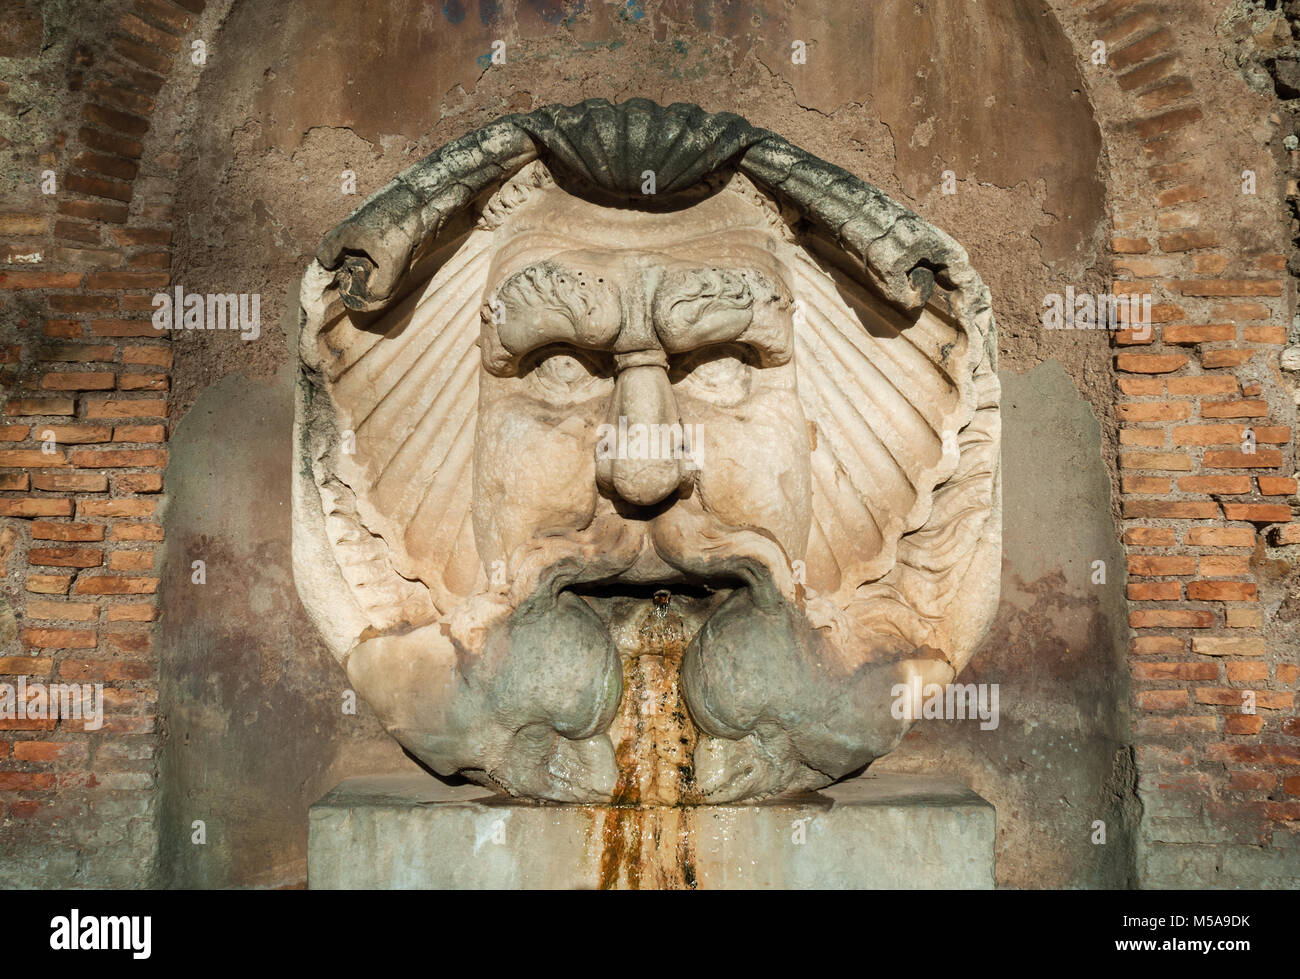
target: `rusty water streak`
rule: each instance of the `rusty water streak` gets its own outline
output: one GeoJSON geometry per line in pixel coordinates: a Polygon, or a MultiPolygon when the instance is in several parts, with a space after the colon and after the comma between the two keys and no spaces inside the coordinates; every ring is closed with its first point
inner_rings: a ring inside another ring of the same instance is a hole
{"type": "Polygon", "coordinates": [[[697,886],[694,849],[694,808],[701,800],[694,781],[693,756],[698,737],[680,690],[680,666],[688,638],[680,616],[672,611],[670,593],[660,590],[639,620],[636,648],[622,650],[624,684],[619,716],[616,722],[618,779],[611,807],[604,813],[599,888],[660,889],[693,889],[697,886]]]}

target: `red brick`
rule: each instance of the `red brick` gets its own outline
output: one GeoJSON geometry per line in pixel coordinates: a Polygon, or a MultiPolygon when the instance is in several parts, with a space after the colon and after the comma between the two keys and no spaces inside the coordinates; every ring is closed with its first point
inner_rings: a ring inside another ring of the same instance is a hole
{"type": "MultiPolygon", "coordinates": [[[[1243,791],[1271,791],[1275,786],[1277,777],[1270,773],[1252,772],[1232,772],[1227,786],[1230,790],[1243,791]]],[[[1227,733],[1234,734],[1256,733],[1252,731],[1231,730],[1232,721],[1237,718],[1249,718],[1255,720],[1260,720],[1258,715],[1230,715],[1226,720],[1227,733]]]]}
{"type": "Polygon", "coordinates": [[[1251,573],[1249,557],[1243,556],[1218,555],[1200,555],[1199,560],[1199,573],[1206,577],[1245,576],[1251,573]]]}
{"type": "Polygon", "coordinates": [[[1111,68],[1121,71],[1132,67],[1166,52],[1174,47],[1174,39],[1167,30],[1162,29],[1110,53],[1107,60],[1111,68]]]}
{"type": "Polygon", "coordinates": [[[51,649],[76,649],[95,648],[98,642],[95,630],[52,629],[48,628],[24,628],[22,632],[22,639],[25,645],[36,648],[51,649]]]}
{"type": "Polygon", "coordinates": [[[1191,716],[1158,717],[1150,716],[1142,716],[1136,719],[1136,728],[1139,736],[1165,736],[1195,734],[1218,734],[1217,716],[1209,715],[1191,716]]]}
{"type": "Polygon", "coordinates": [[[132,14],[126,14],[119,21],[119,26],[130,35],[143,42],[174,54],[180,50],[182,41],[168,31],[162,30],[149,24],[132,14]]]}
{"type": "Polygon", "coordinates": [[[1245,494],[1251,492],[1251,481],[1249,476],[1188,476],[1179,478],[1178,485],[1181,491],[1191,493],[1216,494],[1245,494]]]}
{"type": "Polygon", "coordinates": [[[1258,449],[1253,453],[1218,450],[1205,452],[1202,465],[1206,468],[1255,468],[1276,469],[1281,467],[1282,459],[1280,450],[1258,449]]]}
{"type": "Polygon", "coordinates": [[[161,473],[127,473],[114,476],[114,488],[121,494],[152,493],[161,492],[163,484],[163,477],[161,473]]]}
{"type": "Polygon", "coordinates": [[[66,343],[53,346],[42,352],[42,359],[49,361],[76,362],[92,362],[96,361],[111,362],[115,359],[116,353],[115,347],[108,345],[95,345],[80,343],[66,343]]]}
{"type": "Polygon", "coordinates": [[[154,556],[152,551],[115,551],[110,554],[109,568],[114,571],[138,572],[154,570],[154,556]]]}
{"type": "Polygon", "coordinates": [[[1139,636],[1132,639],[1131,647],[1134,655],[1180,655],[1186,651],[1186,641],[1181,638],[1173,636],[1139,636]]]}
{"type": "Polygon", "coordinates": [[[1174,502],[1147,500],[1136,500],[1128,499],[1123,502],[1123,517],[1131,519],[1153,518],[1158,519],[1214,519],[1220,515],[1219,504],[1212,502],[1174,502]]]}
{"type": "Polygon", "coordinates": [[[51,289],[76,289],[82,285],[82,273],[74,272],[34,271],[18,270],[0,270],[0,289],[30,290],[51,289]]]}
{"type": "MultiPolygon", "coordinates": [[[[124,182],[79,174],[70,174],[65,177],[64,185],[67,190],[75,193],[125,202],[130,202],[132,198],[132,185],[124,182]]],[[[87,286],[91,288],[104,288],[95,286],[87,286]]]]}
{"type": "Polygon", "coordinates": [[[32,547],[28,553],[29,564],[38,565],[79,568],[97,567],[103,563],[103,553],[100,549],[63,547],[32,547]]]}
{"type": "Polygon", "coordinates": [[[78,505],[78,517],[145,517],[153,515],[157,505],[156,500],[135,498],[120,500],[79,500],[78,505]]]}
{"type": "Polygon", "coordinates": [[[26,582],[26,589],[30,592],[41,594],[67,594],[72,582],[72,575],[34,575],[28,575],[26,582]]]}
{"type": "Polygon", "coordinates": [[[78,450],[71,453],[71,464],[80,468],[162,467],[166,465],[167,454],[165,450],[147,449],[118,449],[114,450],[78,450]]]}
{"type": "Polygon", "coordinates": [[[157,611],[154,606],[146,604],[116,604],[108,607],[108,621],[113,622],[123,621],[142,622],[154,621],[157,611]]]}
{"type": "Polygon", "coordinates": [[[1128,559],[1128,570],[1130,575],[1151,577],[1160,576],[1192,575],[1196,572],[1196,556],[1130,555],[1128,559]]]}
{"type": "Polygon", "coordinates": [[[1196,610],[1160,609],[1144,609],[1130,613],[1129,621],[1131,628],[1211,628],[1214,624],[1214,616],[1212,612],[1196,610]]]}
{"type": "Polygon", "coordinates": [[[1237,329],[1236,324],[1218,324],[1196,325],[1179,324],[1162,327],[1161,338],[1165,343],[1178,344],[1192,344],[1223,341],[1235,341],[1237,329]]]}
{"type": "Polygon", "coordinates": [[[82,682],[119,682],[151,679],[153,665],[147,661],[137,660],[95,659],[84,660],[65,659],[59,665],[59,675],[66,680],[82,682]]]}
{"type": "Polygon", "coordinates": [[[157,289],[166,288],[170,281],[170,274],[166,272],[144,271],[110,271],[88,274],[86,278],[86,288],[93,290],[134,289],[157,289]]]}
{"type": "Polygon", "coordinates": [[[74,590],[75,594],[92,594],[111,595],[134,594],[154,594],[158,585],[158,579],[151,577],[122,577],[106,575],[92,576],[78,576],[74,590]]]}
{"type": "Polygon", "coordinates": [[[34,539],[53,540],[73,542],[103,541],[106,527],[101,524],[73,523],[60,523],[38,520],[32,524],[32,535],[34,539]]]}
{"type": "Polygon", "coordinates": [[[8,450],[0,450],[0,467],[13,468],[61,468],[67,466],[67,460],[62,450],[48,453],[40,449],[12,449],[8,450]]]}
{"type": "Polygon", "coordinates": [[[1226,661],[1224,665],[1229,682],[1235,685],[1244,685],[1267,684],[1269,677],[1269,668],[1265,662],[1257,661],[1226,661]]]}
{"type": "Polygon", "coordinates": [[[47,228],[47,221],[42,215],[11,212],[0,213],[0,235],[7,236],[44,236],[47,228]]]}
{"type": "Polygon", "coordinates": [[[90,603],[44,601],[32,599],[26,603],[26,615],[28,619],[44,620],[93,621],[98,618],[98,605],[90,603]]]}
{"type": "Polygon", "coordinates": [[[1201,415],[1205,418],[1222,418],[1263,417],[1268,414],[1268,406],[1266,402],[1259,400],[1234,400],[1221,402],[1202,402],[1201,407],[1201,415]]]}
{"type": "Polygon", "coordinates": [[[98,319],[91,322],[91,331],[95,336],[104,337],[127,338],[157,336],[158,332],[148,320],[136,320],[120,319],[116,320],[98,319]]]}
{"type": "Polygon", "coordinates": [[[1194,653],[1204,655],[1243,656],[1263,656],[1267,652],[1265,643],[1262,639],[1209,636],[1194,637],[1192,641],[1194,653]]]}
{"type": "Polygon", "coordinates": [[[1233,763],[1252,764],[1300,765],[1300,746],[1243,744],[1217,744],[1207,746],[1206,756],[1208,760],[1233,763]]]}
{"type": "Polygon", "coordinates": [[[1156,374],[1169,373],[1185,367],[1188,362],[1187,356],[1180,354],[1153,354],[1123,353],[1116,356],[1116,366],[1118,370],[1133,373],[1156,374]]]}
{"type": "Polygon", "coordinates": [[[111,427],[106,425],[59,425],[41,426],[40,433],[51,432],[56,443],[71,445],[102,443],[111,441],[111,427]]]}
{"type": "Polygon", "coordinates": [[[1241,296],[1281,296],[1283,283],[1277,280],[1239,279],[1209,279],[1205,280],[1191,280],[1173,281],[1168,284],[1170,288],[1185,295],[1214,297],[1241,296]]]}
{"type": "Polygon", "coordinates": [[[1243,438],[1243,428],[1237,425],[1193,425],[1175,427],[1172,432],[1173,443],[1178,446],[1193,445],[1222,445],[1240,443],[1243,438]]]}
{"type": "Polygon", "coordinates": [[[1224,502],[1223,507],[1226,519],[1262,523],[1283,523],[1291,520],[1291,511],[1289,505],[1283,504],[1262,504],[1230,503],[1224,502]]]}
{"type": "Polygon", "coordinates": [[[0,675],[49,676],[53,669],[53,658],[45,657],[24,655],[20,656],[0,657],[0,675]]]}
{"type": "Polygon", "coordinates": [[[1131,238],[1117,237],[1111,239],[1111,250],[1117,254],[1143,254],[1149,252],[1151,247],[1150,240],[1143,238],[1131,238]]]}
{"type": "Polygon", "coordinates": [[[23,518],[73,516],[73,501],[69,499],[0,499],[0,517],[12,517],[23,518]]]}
{"type": "Polygon", "coordinates": [[[1291,477],[1261,476],[1257,477],[1260,494],[1268,496],[1288,496],[1297,494],[1297,480],[1291,477]]]}
{"type": "Polygon", "coordinates": [[[1188,471],[1194,468],[1191,457],[1185,453],[1169,452],[1123,452],[1120,456],[1120,468],[1125,469],[1134,469],[1172,471],[1188,471]]]}
{"type": "Polygon", "coordinates": [[[1178,710],[1185,709],[1189,703],[1187,690],[1179,689],[1177,690],[1155,690],[1139,691],[1136,696],[1136,701],[1139,708],[1145,710],[1178,710]]]}
{"type": "Polygon", "coordinates": [[[113,431],[113,441],[117,442],[140,443],[162,443],[165,439],[165,430],[163,425],[129,425],[125,426],[116,426],[113,431]]]}
{"type": "Polygon", "coordinates": [[[1212,369],[1230,367],[1237,367],[1249,361],[1254,355],[1255,351],[1250,349],[1217,349],[1203,351],[1201,357],[1202,366],[1207,369],[1212,369]]]}
{"type": "Polygon", "coordinates": [[[152,523],[132,523],[128,524],[118,524],[113,527],[111,538],[114,542],[131,541],[146,541],[155,542],[164,540],[163,528],[160,524],[152,523]]]}
{"type": "Polygon", "coordinates": [[[1222,581],[1196,581],[1186,584],[1187,598],[1194,601],[1225,601],[1254,602],[1258,600],[1258,591],[1255,583],[1222,581]]]}
{"type": "Polygon", "coordinates": [[[1135,527],[1127,529],[1123,536],[1124,543],[1133,546],[1172,546],[1175,542],[1175,532],[1170,528],[1157,528],[1135,527]]]}
{"type": "Polygon", "coordinates": [[[160,400],[113,398],[85,398],[85,418],[123,418],[146,417],[165,417],[167,413],[167,402],[160,400]]]}
{"type": "Polygon", "coordinates": [[[34,791],[47,790],[55,788],[56,780],[54,775],[45,773],[0,772],[0,791],[34,791]]]}
{"type": "Polygon", "coordinates": [[[1126,586],[1127,596],[1130,601],[1179,601],[1182,596],[1180,582],[1142,582],[1140,583],[1130,583],[1126,586]]]}
{"type": "Polygon", "coordinates": [[[1140,680],[1154,680],[1212,681],[1218,679],[1218,665],[1211,662],[1142,662],[1133,664],[1133,676],[1140,680]]]}
{"type": "Polygon", "coordinates": [[[1135,402],[1120,404],[1117,409],[1120,419],[1127,422],[1173,421],[1188,419],[1191,413],[1191,403],[1186,401],[1171,402],[1164,401],[1160,402],[1135,402]]]}
{"type": "Polygon", "coordinates": [[[1161,378],[1140,376],[1132,377],[1117,377],[1117,383],[1124,394],[1131,397],[1159,396],[1164,394],[1164,382],[1161,378]]]}
{"type": "Polygon", "coordinates": [[[42,763],[54,762],[64,759],[83,759],[88,751],[86,745],[68,741],[62,742],[36,741],[16,741],[14,745],[14,760],[42,763]]]}
{"type": "Polygon", "coordinates": [[[1243,328],[1243,339],[1248,342],[1275,345],[1281,345],[1287,343],[1287,332],[1285,327],[1273,325],[1275,326],[1247,326],[1243,328]]]}
{"type": "Polygon", "coordinates": [[[167,375],[160,373],[125,373],[120,376],[119,385],[120,390],[148,390],[163,391],[167,390],[169,385],[167,375]]]}
{"type": "Polygon", "coordinates": [[[113,49],[126,58],[157,74],[166,76],[172,68],[172,58],[164,55],[149,46],[131,41],[122,37],[118,37],[113,40],[113,49]]]}
{"type": "Polygon", "coordinates": [[[1171,480],[1167,477],[1157,477],[1124,475],[1121,480],[1122,492],[1126,494],[1151,495],[1164,495],[1171,492],[1171,480]]]}
{"type": "Polygon", "coordinates": [[[1235,394],[1239,388],[1235,377],[1219,375],[1169,377],[1164,381],[1170,395],[1235,394]]]}
{"type": "Polygon", "coordinates": [[[70,372],[65,371],[45,373],[41,380],[41,388],[47,390],[111,390],[115,385],[115,374],[107,371],[85,372],[70,372]]]}
{"type": "MultiPolygon", "coordinates": [[[[59,202],[58,207],[59,213],[90,221],[124,224],[128,216],[128,208],[124,205],[100,200],[92,201],[66,199],[59,202]]],[[[82,130],[83,139],[88,130],[82,130]]],[[[89,141],[86,145],[93,145],[89,141]]]]}
{"type": "MultiPolygon", "coordinates": [[[[1159,207],[1169,207],[1201,200],[1209,196],[1209,192],[1204,185],[1182,185],[1158,193],[1156,199],[1159,207]]],[[[1189,115],[1199,119],[1201,113],[1198,108],[1184,109],[1145,121],[1139,124],[1140,128],[1152,129],[1170,122],[1177,122],[1181,125],[1185,125],[1189,115]]],[[[1167,126],[1147,135],[1155,135],[1159,132],[1169,131],[1174,126],[1167,126]]]]}
{"type": "Polygon", "coordinates": [[[83,106],[82,115],[88,122],[131,136],[140,136],[149,130],[149,123],[146,119],[100,105],[91,103],[83,106]]]}
{"type": "Polygon", "coordinates": [[[1187,531],[1184,539],[1187,544],[1202,546],[1233,547],[1253,547],[1255,543],[1255,532],[1253,528],[1219,527],[1196,527],[1187,531]]]}

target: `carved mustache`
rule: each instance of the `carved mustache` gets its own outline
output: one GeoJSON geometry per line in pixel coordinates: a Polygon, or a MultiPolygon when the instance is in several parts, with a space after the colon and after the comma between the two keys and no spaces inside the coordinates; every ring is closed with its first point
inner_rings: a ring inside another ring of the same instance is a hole
{"type": "Polygon", "coordinates": [[[508,603],[516,608],[535,596],[546,595],[553,599],[561,590],[578,585],[617,582],[639,561],[648,542],[662,563],[693,581],[714,582],[739,579],[752,593],[756,605],[768,611],[784,600],[799,605],[790,559],[781,545],[767,533],[727,526],[704,511],[696,498],[683,498],[649,522],[631,520],[613,512],[600,515],[584,529],[539,537],[520,547],[509,560],[508,603]]]}

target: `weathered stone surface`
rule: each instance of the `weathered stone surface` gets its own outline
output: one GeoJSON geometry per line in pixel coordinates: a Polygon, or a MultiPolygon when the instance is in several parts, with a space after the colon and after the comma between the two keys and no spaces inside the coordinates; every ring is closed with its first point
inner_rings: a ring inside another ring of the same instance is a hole
{"type": "Polygon", "coordinates": [[[40,53],[44,25],[38,4],[32,4],[23,0],[3,0],[0,4],[0,57],[15,57],[22,58],[35,56],[40,53]]]}
{"type": "Polygon", "coordinates": [[[1000,548],[996,350],[988,293],[958,244],[869,185],[730,113],[710,114],[692,105],[592,101],[503,118],[438,150],[400,175],[327,235],[304,279],[295,505],[295,568],[301,595],[358,691],[406,747],[441,774],[459,773],[517,796],[579,803],[724,802],[821,787],[891,751],[917,714],[899,711],[900,689],[952,680],[969,659],[996,607],[1000,548]],[[646,703],[622,713],[635,687],[646,703]]]}
{"type": "Polygon", "coordinates": [[[957,780],[932,776],[859,777],[795,799],[760,804],[629,810],[568,805],[537,805],[503,799],[473,785],[449,786],[426,775],[348,778],[310,809],[309,888],[573,889],[673,886],[704,889],[815,888],[979,889],[993,887],[994,809],[957,780]],[[653,847],[648,838],[667,829],[670,846],[653,847]],[[644,840],[646,846],[630,849],[626,842],[644,840]]]}

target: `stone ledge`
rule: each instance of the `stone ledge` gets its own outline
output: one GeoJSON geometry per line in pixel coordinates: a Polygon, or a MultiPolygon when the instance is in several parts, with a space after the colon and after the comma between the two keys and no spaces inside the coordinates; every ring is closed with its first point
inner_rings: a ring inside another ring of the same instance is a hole
{"type": "Polygon", "coordinates": [[[685,840],[685,878],[701,889],[818,888],[976,889],[993,887],[995,816],[993,807],[955,778],[896,774],[861,777],[800,797],[763,803],[696,807],[692,810],[618,810],[607,807],[535,804],[504,798],[475,785],[450,786],[421,773],[346,779],[311,808],[308,851],[309,885],[312,889],[509,888],[591,889],[606,885],[629,887],[629,876],[653,887],[656,880],[681,881],[673,869],[628,866],[617,836],[634,812],[635,831],[645,835],[668,825],[685,840]]]}

